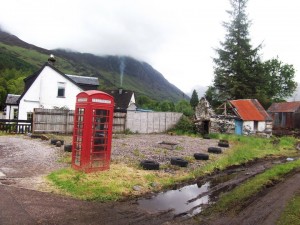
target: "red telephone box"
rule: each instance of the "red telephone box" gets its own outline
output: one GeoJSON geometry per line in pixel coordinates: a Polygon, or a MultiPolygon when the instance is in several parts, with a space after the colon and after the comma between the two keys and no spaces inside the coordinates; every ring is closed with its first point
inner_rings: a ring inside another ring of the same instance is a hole
{"type": "Polygon", "coordinates": [[[75,112],[73,136],[72,153],[72,167],[75,169],[90,172],[109,169],[111,153],[112,131],[113,120],[114,98],[106,93],[94,90],[82,92],[77,95],[75,112]]]}

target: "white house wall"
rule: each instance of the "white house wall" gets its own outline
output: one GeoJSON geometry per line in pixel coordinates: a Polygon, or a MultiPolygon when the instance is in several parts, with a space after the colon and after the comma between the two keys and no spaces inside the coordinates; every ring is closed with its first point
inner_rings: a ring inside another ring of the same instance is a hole
{"type": "MultiPolygon", "coordinates": [[[[249,129],[250,129],[251,132],[254,132],[254,121],[243,121],[243,133],[247,132],[245,131],[249,129]]],[[[258,121],[258,126],[256,132],[261,132],[265,131],[266,127],[266,122],[264,121],[258,121]]]]}
{"type": "Polygon", "coordinates": [[[14,110],[18,110],[18,106],[12,105],[7,105],[6,108],[6,114],[5,119],[14,119],[14,110]]]}
{"type": "Polygon", "coordinates": [[[260,132],[265,131],[266,127],[266,122],[264,121],[259,121],[258,124],[258,131],[260,132]]]}
{"type": "Polygon", "coordinates": [[[39,75],[20,101],[19,108],[19,119],[27,119],[27,112],[33,112],[33,108],[43,108],[52,109],[55,107],[67,107],[68,109],[75,110],[76,95],[82,91],[79,87],[74,84],[51,68],[46,66],[39,75]],[[57,97],[58,87],[58,82],[62,82],[65,83],[65,97],[57,97]]]}

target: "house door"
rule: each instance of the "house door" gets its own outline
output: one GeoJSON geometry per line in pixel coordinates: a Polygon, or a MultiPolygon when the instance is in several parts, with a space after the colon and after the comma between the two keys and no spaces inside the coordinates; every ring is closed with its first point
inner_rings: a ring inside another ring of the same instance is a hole
{"type": "Polygon", "coordinates": [[[235,120],[235,134],[240,135],[242,135],[243,121],[241,120],[235,120]]]}

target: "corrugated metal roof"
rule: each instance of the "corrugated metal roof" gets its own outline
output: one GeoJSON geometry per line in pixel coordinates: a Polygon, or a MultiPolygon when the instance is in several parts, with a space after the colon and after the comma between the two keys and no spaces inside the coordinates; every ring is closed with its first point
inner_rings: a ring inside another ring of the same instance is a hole
{"type": "Polygon", "coordinates": [[[288,102],[274,103],[269,107],[267,111],[270,112],[297,112],[295,111],[300,110],[300,101],[297,101],[293,102],[288,102]]]}
{"type": "Polygon", "coordinates": [[[235,109],[235,111],[242,120],[247,121],[265,121],[272,120],[272,119],[264,109],[259,102],[255,99],[243,99],[239,100],[233,100],[229,101],[231,104],[235,109]]]}

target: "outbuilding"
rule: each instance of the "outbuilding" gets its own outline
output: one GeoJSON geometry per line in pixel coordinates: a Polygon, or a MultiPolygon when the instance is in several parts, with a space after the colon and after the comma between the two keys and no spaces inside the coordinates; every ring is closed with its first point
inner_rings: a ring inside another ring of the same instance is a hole
{"type": "Polygon", "coordinates": [[[292,102],[288,102],[274,103],[269,107],[267,111],[269,114],[273,119],[273,129],[300,129],[300,101],[296,101],[292,102]]]}
{"type": "Polygon", "coordinates": [[[241,135],[244,134],[248,135],[249,134],[253,134],[272,135],[272,119],[265,110],[262,106],[257,99],[241,99],[239,100],[230,100],[229,102],[232,107],[232,111],[236,114],[237,118],[235,120],[235,134],[241,135]]]}

